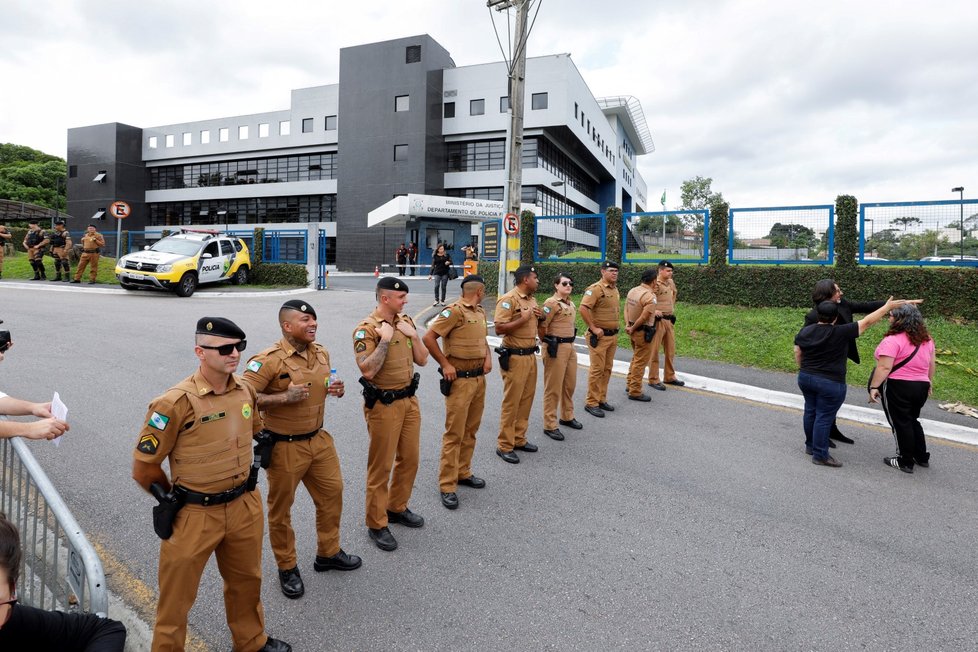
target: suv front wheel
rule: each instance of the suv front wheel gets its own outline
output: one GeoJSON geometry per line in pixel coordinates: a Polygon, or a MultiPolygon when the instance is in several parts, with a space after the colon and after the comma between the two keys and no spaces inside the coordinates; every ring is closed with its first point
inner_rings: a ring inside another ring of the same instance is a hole
{"type": "Polygon", "coordinates": [[[231,283],[234,285],[242,285],[247,284],[249,276],[249,271],[247,266],[243,265],[238,268],[231,278],[231,283]]]}
{"type": "Polygon", "coordinates": [[[196,290],[198,283],[197,275],[193,272],[186,272],[181,278],[174,290],[177,296],[182,297],[191,297],[196,290]]]}

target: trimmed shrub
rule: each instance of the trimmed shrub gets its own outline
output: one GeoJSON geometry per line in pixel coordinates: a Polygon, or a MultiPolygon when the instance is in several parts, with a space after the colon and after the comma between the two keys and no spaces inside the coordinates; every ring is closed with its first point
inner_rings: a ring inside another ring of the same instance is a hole
{"type": "Polygon", "coordinates": [[[721,199],[714,199],[709,208],[710,223],[709,232],[709,264],[714,267],[725,267],[727,263],[727,258],[729,243],[729,204],[721,199]]]}
{"type": "Polygon", "coordinates": [[[606,235],[607,239],[606,250],[606,260],[621,264],[622,258],[622,246],[623,214],[622,209],[614,206],[607,208],[606,215],[606,235]]]}
{"type": "Polygon", "coordinates": [[[532,265],[534,261],[534,237],[536,225],[535,224],[536,217],[533,211],[522,211],[520,218],[520,265],[532,265]]]}
{"type": "Polygon", "coordinates": [[[305,265],[285,263],[262,263],[256,270],[252,270],[252,283],[267,285],[276,285],[301,287],[309,284],[305,265]]]}
{"type": "Polygon", "coordinates": [[[839,195],[836,200],[835,213],[834,247],[835,263],[836,267],[841,270],[854,270],[857,266],[858,244],[858,228],[857,221],[858,203],[855,197],[848,195],[839,195]]]}

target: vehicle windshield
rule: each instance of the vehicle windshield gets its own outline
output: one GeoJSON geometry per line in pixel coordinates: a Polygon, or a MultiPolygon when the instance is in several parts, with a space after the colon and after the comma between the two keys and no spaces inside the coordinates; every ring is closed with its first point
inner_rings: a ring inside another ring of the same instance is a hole
{"type": "Polygon", "coordinates": [[[164,253],[168,253],[189,256],[196,254],[200,247],[200,242],[171,238],[165,238],[152,245],[150,250],[164,253]]]}

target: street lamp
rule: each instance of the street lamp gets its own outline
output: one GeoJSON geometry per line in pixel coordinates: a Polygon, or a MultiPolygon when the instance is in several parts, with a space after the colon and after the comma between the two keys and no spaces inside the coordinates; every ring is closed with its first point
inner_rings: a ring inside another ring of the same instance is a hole
{"type": "Polygon", "coordinates": [[[963,193],[964,189],[963,185],[958,187],[952,188],[952,192],[958,192],[960,197],[960,257],[963,262],[964,259],[964,230],[963,221],[964,223],[963,214],[963,193]]]}
{"type": "MultiPolygon", "coordinates": [[[[551,187],[563,187],[563,205],[562,209],[569,212],[569,208],[567,202],[567,185],[564,179],[550,182],[551,187]]],[[[565,253],[568,249],[568,225],[569,217],[565,216],[563,219],[564,227],[564,247],[565,253]]]]}

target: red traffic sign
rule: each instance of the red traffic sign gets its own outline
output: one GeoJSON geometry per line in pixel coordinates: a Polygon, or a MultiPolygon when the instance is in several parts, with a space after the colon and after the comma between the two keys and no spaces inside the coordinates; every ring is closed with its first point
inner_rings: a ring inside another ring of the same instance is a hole
{"type": "Polygon", "coordinates": [[[503,222],[504,232],[509,235],[517,235],[520,227],[519,217],[515,214],[510,213],[505,215],[503,222]]]}
{"type": "Polygon", "coordinates": [[[115,201],[110,206],[108,210],[110,215],[118,219],[124,219],[131,215],[131,208],[129,204],[123,201],[115,201]]]}

